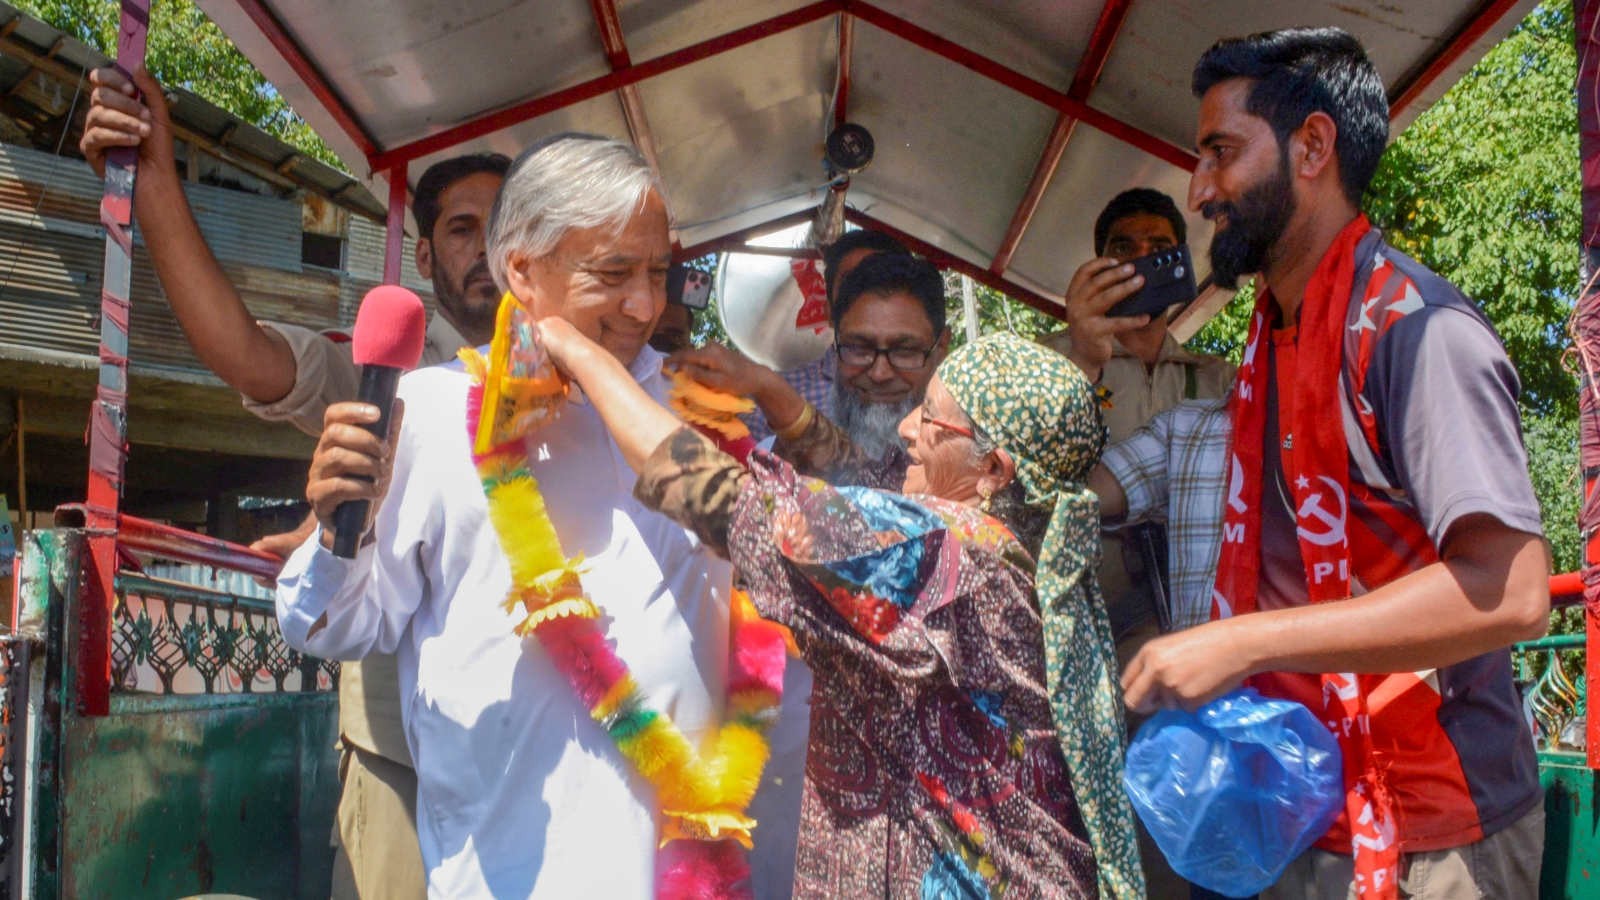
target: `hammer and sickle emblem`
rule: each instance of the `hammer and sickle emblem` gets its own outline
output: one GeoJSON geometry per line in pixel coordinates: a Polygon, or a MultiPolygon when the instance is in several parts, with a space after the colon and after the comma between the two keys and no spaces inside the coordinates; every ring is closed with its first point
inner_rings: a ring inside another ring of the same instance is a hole
{"type": "Polygon", "coordinates": [[[1242,464],[1237,454],[1233,454],[1227,505],[1236,512],[1242,514],[1246,512],[1248,507],[1242,497],[1242,493],[1244,486],[1244,472],[1242,464]]]}
{"type": "Polygon", "coordinates": [[[1347,506],[1344,490],[1337,482],[1326,476],[1319,476],[1319,480],[1328,486],[1337,503],[1337,513],[1329,512],[1323,505],[1323,492],[1316,492],[1308,495],[1297,511],[1297,518],[1302,521],[1309,518],[1321,523],[1327,530],[1315,530],[1304,525],[1297,525],[1297,532],[1302,539],[1318,546],[1331,546],[1342,544],[1346,539],[1345,526],[1347,506]]]}

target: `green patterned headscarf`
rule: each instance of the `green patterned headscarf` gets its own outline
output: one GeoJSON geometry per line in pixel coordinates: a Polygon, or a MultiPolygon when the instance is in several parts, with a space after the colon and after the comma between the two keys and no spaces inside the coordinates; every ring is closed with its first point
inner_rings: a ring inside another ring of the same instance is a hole
{"type": "Polygon", "coordinates": [[[1098,502],[1085,484],[1105,445],[1105,431],[1091,385],[1075,364],[1051,350],[1004,332],[962,346],[941,364],[936,374],[966,414],[1013,459],[1029,505],[1053,508],[1039,555],[1035,588],[1043,621],[1048,685],[1056,726],[1097,863],[1101,896],[1115,900],[1144,898],[1145,888],[1136,845],[1133,814],[1122,783],[1125,742],[1121,693],[1110,626],[1095,574],[1100,558],[1098,502]]]}

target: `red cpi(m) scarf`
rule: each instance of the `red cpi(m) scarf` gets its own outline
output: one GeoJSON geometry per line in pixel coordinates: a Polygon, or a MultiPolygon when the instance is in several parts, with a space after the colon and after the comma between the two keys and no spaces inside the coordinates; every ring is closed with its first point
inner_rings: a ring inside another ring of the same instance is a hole
{"type": "MultiPolygon", "coordinates": [[[[1364,215],[1358,215],[1334,240],[1308,283],[1300,309],[1297,374],[1293,421],[1279,424],[1293,436],[1293,452],[1284,454],[1282,468],[1294,502],[1297,521],[1312,517],[1317,527],[1297,529],[1311,603],[1334,602],[1350,598],[1352,568],[1363,585],[1381,584],[1393,577],[1397,561],[1373,557],[1393,552],[1365,546],[1353,561],[1349,535],[1350,457],[1344,428],[1341,401],[1344,336],[1357,266],[1355,247],[1372,228],[1364,215]]],[[[1261,559],[1261,508],[1263,491],[1268,368],[1260,351],[1273,313],[1270,291],[1257,294],[1247,345],[1229,406],[1233,427],[1231,470],[1224,525],[1224,538],[1213,597],[1213,619],[1255,612],[1261,559]]],[[[1323,710],[1316,710],[1341,744],[1358,897],[1362,900],[1397,900],[1399,848],[1391,797],[1373,757],[1366,691],[1355,673],[1323,674],[1323,710]]]]}

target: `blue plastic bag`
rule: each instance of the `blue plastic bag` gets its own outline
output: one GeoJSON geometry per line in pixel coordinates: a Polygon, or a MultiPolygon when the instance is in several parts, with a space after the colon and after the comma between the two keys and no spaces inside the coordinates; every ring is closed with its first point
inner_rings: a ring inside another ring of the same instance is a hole
{"type": "Polygon", "coordinates": [[[1248,687],[1228,694],[1192,713],[1160,711],[1140,729],[1127,754],[1124,783],[1136,811],[1175,871],[1191,882],[1229,897],[1249,897],[1274,884],[1290,861],[1323,836],[1345,806],[1341,754],[1335,738],[1303,704],[1264,698],[1248,687]]]}

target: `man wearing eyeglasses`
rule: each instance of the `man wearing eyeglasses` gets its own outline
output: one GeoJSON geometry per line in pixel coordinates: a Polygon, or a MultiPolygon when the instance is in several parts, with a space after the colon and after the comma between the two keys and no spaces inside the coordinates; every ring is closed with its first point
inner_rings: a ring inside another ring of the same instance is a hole
{"type": "Polygon", "coordinates": [[[837,371],[827,413],[820,412],[780,375],[724,347],[713,345],[673,357],[693,378],[712,387],[753,398],[775,430],[774,452],[802,472],[834,483],[900,491],[910,459],[897,432],[899,422],[922,401],[926,387],[949,345],[943,281],[935,265],[907,254],[877,253],[862,260],[841,279],[830,311],[836,337],[837,371]]]}

